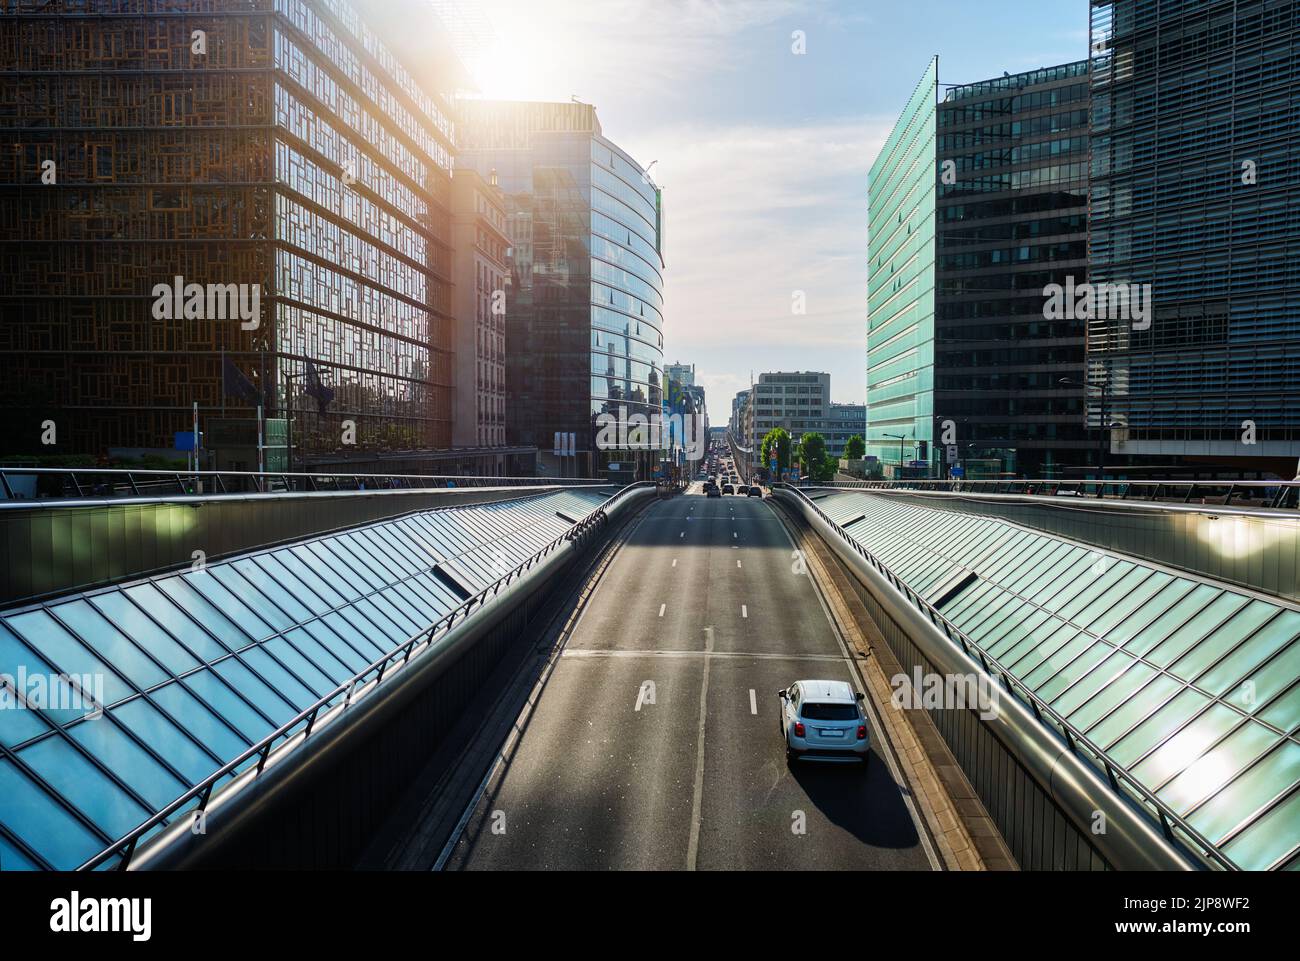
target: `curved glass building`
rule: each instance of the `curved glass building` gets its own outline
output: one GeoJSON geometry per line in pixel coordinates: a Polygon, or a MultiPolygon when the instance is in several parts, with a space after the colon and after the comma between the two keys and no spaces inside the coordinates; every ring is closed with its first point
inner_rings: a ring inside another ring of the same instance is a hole
{"type": "Polygon", "coordinates": [[[508,441],[538,447],[542,463],[567,476],[597,473],[610,463],[635,463],[642,477],[658,459],[657,451],[596,448],[597,418],[602,414],[650,417],[663,411],[663,281],[661,193],[640,164],[602,135],[594,107],[588,104],[470,101],[461,104],[460,160],[485,176],[495,174],[506,199],[511,253],[506,296],[508,441]]]}

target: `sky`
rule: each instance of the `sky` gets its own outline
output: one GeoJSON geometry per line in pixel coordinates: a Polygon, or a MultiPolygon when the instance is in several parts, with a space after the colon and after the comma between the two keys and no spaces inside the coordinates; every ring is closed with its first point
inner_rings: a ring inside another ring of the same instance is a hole
{"type": "Polygon", "coordinates": [[[484,96],[506,99],[580,101],[595,104],[605,135],[645,165],[656,162],[651,175],[664,190],[665,362],[695,363],[714,425],[726,421],[735,392],[748,386],[752,370],[829,370],[833,401],[864,402],[868,170],[932,55],[940,58],[940,83],[960,84],[1083,58],[1087,53],[1088,0],[434,0],[459,8],[477,51],[467,62],[484,96]],[[804,53],[794,53],[794,31],[802,31],[804,53]],[[806,313],[793,312],[799,291],[806,313]]]}

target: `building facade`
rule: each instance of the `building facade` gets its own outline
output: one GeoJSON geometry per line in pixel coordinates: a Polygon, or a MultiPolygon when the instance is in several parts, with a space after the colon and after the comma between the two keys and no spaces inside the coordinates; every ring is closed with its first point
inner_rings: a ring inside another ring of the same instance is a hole
{"type": "Polygon", "coordinates": [[[667,377],[675,380],[684,386],[695,386],[695,365],[677,362],[666,365],[665,372],[667,377]]]}
{"type": "Polygon", "coordinates": [[[506,445],[505,334],[507,251],[509,245],[504,200],[498,186],[471,169],[463,166],[455,171],[452,187],[452,213],[455,272],[455,302],[456,332],[454,349],[456,371],[452,444],[457,447],[489,447],[506,445]]]}
{"type": "Polygon", "coordinates": [[[945,477],[948,467],[971,460],[996,461],[1001,472],[1037,478],[1061,475],[1065,469],[1095,462],[1100,435],[1087,433],[1083,420],[1085,321],[1068,310],[1048,318],[1044,296],[1051,285],[1083,285],[1087,282],[1088,62],[1081,61],[947,89],[939,108],[934,365],[934,417],[931,474],[945,477]]]}
{"type": "Polygon", "coordinates": [[[776,428],[785,428],[795,440],[807,433],[822,430],[831,409],[829,372],[770,372],[760,374],[753,390],[752,432],[749,438],[752,446],[757,450],[768,432],[776,428]]]}
{"type": "Polygon", "coordinates": [[[660,192],[637,162],[602,135],[594,107],[586,104],[468,101],[463,105],[462,160],[485,176],[495,169],[505,196],[511,251],[506,320],[508,399],[514,415],[506,433],[515,443],[534,444],[553,455],[542,460],[549,472],[581,476],[599,474],[608,463],[634,463],[645,477],[660,458],[657,450],[597,449],[598,416],[660,416],[664,405],[662,207],[660,192]]]}
{"type": "Polygon", "coordinates": [[[867,428],[867,455],[879,457],[882,463],[897,462],[901,448],[905,459],[926,460],[933,439],[934,415],[936,165],[938,58],[933,59],[927,67],[869,173],[868,194],[869,241],[866,380],[867,428]]]}
{"type": "Polygon", "coordinates": [[[0,60],[18,96],[0,124],[0,192],[12,216],[0,225],[0,361],[5,368],[3,451],[24,455],[166,450],[191,424],[194,403],[210,447],[225,436],[225,467],[257,467],[250,448],[258,405],[285,442],[266,466],[297,467],[312,454],[343,449],[416,450],[450,447],[452,428],[452,341],[449,197],[454,146],[452,119],[445,98],[398,61],[347,0],[214,0],[180,9],[172,0],[90,0],[77,6],[83,17],[50,12],[37,0],[19,0],[0,9],[0,60]],[[42,443],[41,423],[57,426],[57,443],[42,443]]]}
{"type": "Polygon", "coordinates": [[[838,458],[843,457],[846,445],[849,439],[854,436],[865,439],[866,419],[866,406],[862,404],[839,403],[831,402],[828,415],[819,430],[825,439],[827,453],[838,458]]]}
{"type": "Polygon", "coordinates": [[[1111,449],[1150,461],[1174,456],[1191,463],[1230,465],[1293,477],[1300,454],[1300,212],[1300,143],[1296,91],[1300,78],[1300,6],[1291,0],[1208,0],[1195,4],[1126,0],[1091,0],[1092,155],[1090,265],[1092,280],[1136,291],[1149,284],[1152,312],[1139,322],[1111,311],[1088,320],[1089,422],[1111,424],[1111,449]]]}

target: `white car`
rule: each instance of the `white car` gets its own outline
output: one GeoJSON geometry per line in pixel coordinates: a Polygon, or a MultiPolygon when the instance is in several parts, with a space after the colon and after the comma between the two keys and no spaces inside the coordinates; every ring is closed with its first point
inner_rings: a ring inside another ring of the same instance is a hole
{"type": "Polygon", "coordinates": [[[781,708],[780,727],[785,742],[787,762],[792,765],[800,759],[818,761],[860,764],[865,771],[870,749],[868,726],[861,705],[864,695],[854,691],[847,682],[828,680],[799,680],[786,689],[778,691],[781,708]]]}

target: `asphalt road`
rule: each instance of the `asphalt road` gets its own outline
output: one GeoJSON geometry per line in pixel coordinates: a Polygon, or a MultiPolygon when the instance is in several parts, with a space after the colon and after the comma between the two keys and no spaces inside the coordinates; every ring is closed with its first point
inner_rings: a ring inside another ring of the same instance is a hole
{"type": "Polygon", "coordinates": [[[771,506],[756,497],[704,498],[696,485],[689,494],[650,506],[606,571],[515,741],[494,770],[446,856],[444,869],[896,869],[929,870],[931,866],[897,784],[880,752],[879,733],[872,728],[873,754],[865,774],[854,766],[801,762],[792,773],[784,758],[776,691],[803,677],[849,680],[860,689],[809,577],[797,572],[792,545],[771,506]]]}

